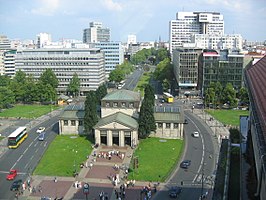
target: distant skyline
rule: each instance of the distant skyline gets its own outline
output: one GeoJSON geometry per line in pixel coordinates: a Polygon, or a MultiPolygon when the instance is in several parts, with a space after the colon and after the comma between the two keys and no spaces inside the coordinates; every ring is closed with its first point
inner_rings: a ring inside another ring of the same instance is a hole
{"type": "Polygon", "coordinates": [[[103,22],[103,26],[111,29],[111,41],[119,41],[126,42],[129,34],[136,34],[138,42],[147,41],[158,41],[160,36],[162,41],[169,41],[169,21],[176,19],[176,13],[181,11],[192,12],[198,11],[219,12],[224,16],[225,26],[225,34],[240,34],[249,41],[266,41],[266,5],[265,0],[181,0],[90,0],[0,0],[0,34],[5,35],[10,39],[36,39],[37,34],[43,32],[49,33],[52,37],[52,41],[58,41],[62,39],[73,39],[82,40],[83,29],[88,28],[91,21],[103,22]]]}

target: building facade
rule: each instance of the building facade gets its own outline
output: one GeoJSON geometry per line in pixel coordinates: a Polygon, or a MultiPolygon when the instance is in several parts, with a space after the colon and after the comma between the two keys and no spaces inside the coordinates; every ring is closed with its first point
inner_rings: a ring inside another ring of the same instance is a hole
{"type": "Polygon", "coordinates": [[[266,96],[266,78],[266,55],[257,62],[257,63],[246,68],[245,73],[245,82],[247,86],[249,95],[250,103],[249,109],[250,111],[249,117],[248,136],[248,144],[247,155],[245,155],[251,162],[249,166],[251,173],[247,174],[247,173],[241,178],[246,179],[248,176],[255,187],[252,192],[249,187],[249,192],[252,198],[262,199],[266,199],[266,100],[265,102],[266,96]],[[250,176],[254,171],[254,176],[250,177],[250,176]]]}
{"type": "Polygon", "coordinates": [[[236,90],[239,90],[243,85],[243,79],[244,59],[244,55],[237,52],[230,52],[227,50],[222,50],[218,53],[217,51],[211,50],[204,50],[199,59],[199,74],[198,85],[203,95],[205,91],[209,86],[210,82],[220,82],[225,87],[227,83],[231,83],[236,90]]]}
{"type": "Polygon", "coordinates": [[[95,43],[95,46],[96,48],[100,48],[104,53],[105,57],[105,68],[106,76],[109,77],[110,72],[116,68],[116,66],[122,64],[124,61],[124,50],[121,42],[98,42],[100,43],[95,43]]]}
{"type": "Polygon", "coordinates": [[[57,89],[59,93],[65,93],[70,82],[74,74],[77,73],[80,81],[80,94],[83,95],[87,92],[91,90],[96,90],[98,86],[104,83],[106,79],[105,73],[104,60],[104,54],[100,50],[96,48],[88,49],[67,48],[57,49],[48,49],[29,49],[18,51],[15,59],[16,71],[20,70],[25,72],[27,76],[31,75],[37,80],[47,68],[50,68],[55,74],[59,82],[58,88],[57,89]]]}
{"type": "Polygon", "coordinates": [[[217,12],[179,12],[176,14],[176,18],[175,20],[171,20],[169,24],[169,28],[170,38],[169,37],[170,45],[170,53],[172,53],[172,50],[178,47],[182,47],[184,42],[185,43],[191,43],[191,36],[195,34],[202,34],[219,35],[223,35],[224,33],[224,22],[223,15],[217,12]]]}
{"type": "Polygon", "coordinates": [[[110,42],[110,29],[108,28],[103,28],[103,26],[101,22],[90,22],[90,27],[86,29],[83,30],[83,43],[88,43],[105,42],[110,42]]]}
{"type": "Polygon", "coordinates": [[[224,49],[239,50],[243,49],[243,39],[241,35],[239,34],[233,34],[217,35],[199,34],[195,34],[191,36],[191,42],[194,43],[197,48],[208,49],[213,49],[217,50],[224,49]]]}
{"type": "Polygon", "coordinates": [[[4,67],[5,75],[6,75],[12,78],[15,76],[16,71],[15,60],[17,52],[16,50],[8,50],[10,51],[5,51],[4,54],[4,67]]]}
{"type": "Polygon", "coordinates": [[[45,33],[39,33],[37,36],[37,48],[44,48],[42,47],[47,46],[51,44],[52,42],[51,34],[45,33]]]}
{"type": "Polygon", "coordinates": [[[180,95],[190,90],[196,90],[198,87],[198,74],[199,70],[198,65],[198,60],[200,55],[202,51],[202,49],[192,48],[179,48],[173,50],[173,61],[174,75],[177,82],[178,90],[179,95],[180,95]]]}

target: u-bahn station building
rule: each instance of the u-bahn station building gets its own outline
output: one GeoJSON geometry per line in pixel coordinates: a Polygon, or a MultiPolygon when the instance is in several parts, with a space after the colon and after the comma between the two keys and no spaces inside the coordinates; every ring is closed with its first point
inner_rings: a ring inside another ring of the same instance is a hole
{"type": "MultiPolygon", "coordinates": [[[[139,141],[138,134],[138,120],[141,103],[141,98],[140,93],[122,89],[120,90],[116,90],[109,93],[101,100],[101,109],[100,115],[101,117],[98,122],[94,127],[94,132],[95,144],[110,146],[116,145],[121,147],[128,146],[137,146],[139,141]]],[[[157,128],[155,132],[149,135],[153,137],[179,139],[183,139],[184,112],[182,107],[173,107],[155,106],[154,111],[154,115],[157,128]]],[[[70,105],[66,107],[60,116],[59,121],[59,134],[84,134],[84,121],[85,111],[84,104],[80,104],[78,105],[70,105]]]]}

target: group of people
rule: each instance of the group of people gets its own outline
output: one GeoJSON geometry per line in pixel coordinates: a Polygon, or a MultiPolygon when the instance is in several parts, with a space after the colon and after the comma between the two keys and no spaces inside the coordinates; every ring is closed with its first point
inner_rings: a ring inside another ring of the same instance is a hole
{"type": "Polygon", "coordinates": [[[101,152],[98,154],[98,158],[105,158],[109,160],[111,160],[112,156],[117,156],[121,159],[123,160],[125,155],[125,154],[120,152],[117,150],[111,150],[113,151],[105,152],[101,152]]]}
{"type": "Polygon", "coordinates": [[[74,182],[74,186],[77,190],[78,189],[82,188],[82,183],[78,181],[76,181],[74,182]]]}

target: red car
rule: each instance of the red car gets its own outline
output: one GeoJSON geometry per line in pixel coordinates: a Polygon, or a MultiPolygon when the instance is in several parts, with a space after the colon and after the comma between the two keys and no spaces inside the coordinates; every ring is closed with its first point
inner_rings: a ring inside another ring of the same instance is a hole
{"type": "Polygon", "coordinates": [[[12,169],[12,171],[11,169],[9,173],[6,177],[6,179],[9,180],[14,180],[14,179],[17,175],[17,170],[12,169]]]}

